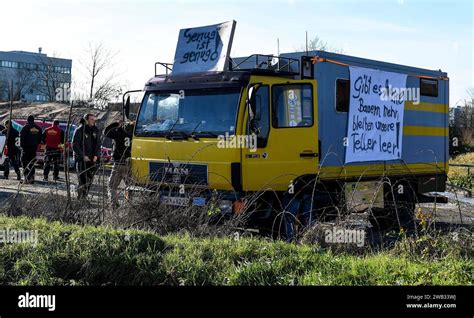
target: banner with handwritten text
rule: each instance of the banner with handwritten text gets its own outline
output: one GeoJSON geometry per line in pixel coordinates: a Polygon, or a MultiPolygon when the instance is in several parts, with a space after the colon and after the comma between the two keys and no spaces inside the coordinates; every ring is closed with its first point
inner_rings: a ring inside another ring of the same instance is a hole
{"type": "Polygon", "coordinates": [[[179,35],[172,72],[173,74],[202,72],[209,71],[223,71],[227,64],[227,58],[229,57],[236,23],[235,21],[230,21],[219,24],[185,29],[181,29],[179,35]]]}
{"type": "Polygon", "coordinates": [[[357,67],[350,67],[350,101],[346,149],[345,163],[356,162],[397,160],[401,158],[403,129],[404,107],[406,83],[407,75],[357,67]]]}

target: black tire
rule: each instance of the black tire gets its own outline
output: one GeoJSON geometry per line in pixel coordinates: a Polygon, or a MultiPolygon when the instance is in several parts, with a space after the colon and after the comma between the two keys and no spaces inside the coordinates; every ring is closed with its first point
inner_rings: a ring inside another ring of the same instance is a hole
{"type": "Polygon", "coordinates": [[[280,210],[279,203],[282,198],[278,199],[278,194],[271,192],[266,192],[254,203],[252,207],[247,210],[247,218],[244,225],[250,228],[258,229],[261,235],[267,237],[271,237],[275,239],[280,235],[280,228],[276,225],[281,223],[278,219],[279,216],[277,215],[276,211],[280,210]]]}
{"type": "Polygon", "coordinates": [[[369,213],[369,220],[372,226],[378,229],[383,230],[415,228],[415,207],[416,189],[413,188],[409,182],[403,181],[399,181],[394,183],[384,185],[384,208],[374,208],[369,213]],[[403,186],[402,193],[399,192],[399,186],[403,186]]]}

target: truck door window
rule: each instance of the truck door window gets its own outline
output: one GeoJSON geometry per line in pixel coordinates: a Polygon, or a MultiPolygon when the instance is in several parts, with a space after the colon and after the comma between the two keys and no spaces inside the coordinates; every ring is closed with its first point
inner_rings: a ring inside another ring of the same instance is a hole
{"type": "Polygon", "coordinates": [[[255,96],[256,108],[260,110],[260,118],[258,121],[259,131],[258,138],[267,139],[269,131],[270,126],[269,109],[269,88],[266,84],[265,86],[260,86],[257,91],[255,96]]]}
{"type": "Polygon", "coordinates": [[[348,112],[349,110],[350,81],[345,79],[337,79],[336,82],[336,94],[335,98],[336,102],[336,111],[339,112],[348,112]]]}
{"type": "Polygon", "coordinates": [[[284,84],[282,85],[275,85],[272,87],[273,99],[273,116],[272,125],[276,128],[301,127],[309,127],[313,125],[313,107],[312,84],[284,84]]]}

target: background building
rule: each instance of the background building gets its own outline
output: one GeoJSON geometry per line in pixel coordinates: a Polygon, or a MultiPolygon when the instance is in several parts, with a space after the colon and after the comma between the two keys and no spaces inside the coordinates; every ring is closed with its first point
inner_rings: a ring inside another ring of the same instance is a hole
{"type": "Polygon", "coordinates": [[[13,99],[28,102],[45,102],[56,101],[57,88],[70,88],[71,82],[71,74],[72,60],[53,57],[49,57],[39,48],[39,53],[19,51],[0,52],[0,101],[4,101],[9,100],[9,83],[13,79],[13,99]]]}

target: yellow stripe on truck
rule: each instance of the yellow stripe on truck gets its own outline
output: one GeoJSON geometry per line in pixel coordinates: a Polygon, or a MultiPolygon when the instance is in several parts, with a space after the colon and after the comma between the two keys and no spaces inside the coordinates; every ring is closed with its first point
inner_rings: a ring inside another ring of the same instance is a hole
{"type": "Polygon", "coordinates": [[[443,113],[447,113],[449,112],[449,108],[448,104],[440,104],[421,102],[419,104],[415,104],[411,101],[406,101],[405,104],[405,109],[408,110],[417,111],[430,112],[443,113]]]}
{"type": "Polygon", "coordinates": [[[443,136],[441,137],[449,136],[449,130],[447,127],[443,127],[421,126],[405,126],[403,130],[403,134],[406,135],[427,136],[443,136]]]}
{"type": "Polygon", "coordinates": [[[352,177],[365,177],[382,176],[386,174],[390,176],[395,175],[409,175],[419,173],[440,173],[445,172],[447,168],[447,164],[443,162],[421,163],[406,164],[368,165],[322,166],[319,176],[320,179],[349,178],[352,177]]]}

